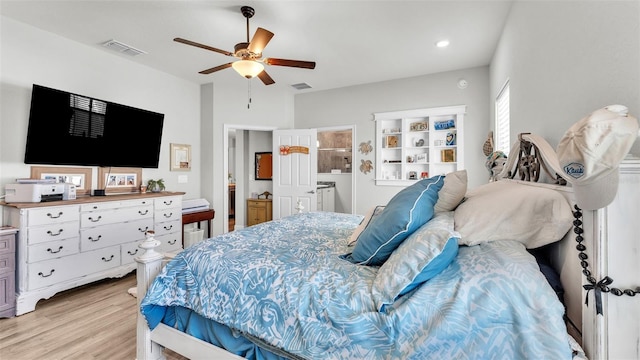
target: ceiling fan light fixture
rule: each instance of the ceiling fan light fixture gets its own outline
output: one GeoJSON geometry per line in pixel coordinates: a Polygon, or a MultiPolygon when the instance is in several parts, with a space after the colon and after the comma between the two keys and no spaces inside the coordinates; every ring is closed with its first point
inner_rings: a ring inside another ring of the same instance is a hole
{"type": "Polygon", "coordinates": [[[260,63],[255,61],[249,60],[239,60],[232,63],[232,67],[242,76],[249,79],[254,77],[261,73],[264,69],[264,66],[260,63]]]}

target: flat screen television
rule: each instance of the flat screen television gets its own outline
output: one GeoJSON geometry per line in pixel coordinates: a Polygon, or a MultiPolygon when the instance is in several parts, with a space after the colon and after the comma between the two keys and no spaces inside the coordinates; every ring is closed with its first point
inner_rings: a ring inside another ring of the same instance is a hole
{"type": "Polygon", "coordinates": [[[50,88],[33,84],[24,164],[41,164],[154,168],[158,167],[164,118],[164,114],[154,112],[50,88]]]}

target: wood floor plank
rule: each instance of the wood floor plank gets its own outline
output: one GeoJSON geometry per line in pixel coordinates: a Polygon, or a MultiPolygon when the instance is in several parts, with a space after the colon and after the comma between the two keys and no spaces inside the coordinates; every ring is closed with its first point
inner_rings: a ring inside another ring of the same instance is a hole
{"type": "MultiPolygon", "coordinates": [[[[136,284],[135,272],[120,279],[109,279],[86,285],[57,294],[49,299],[38,302],[35,311],[9,319],[0,319],[0,359],[23,360],[55,360],[64,359],[93,360],[131,360],[136,358],[136,330],[137,300],[126,292],[136,284]]],[[[166,349],[165,354],[168,360],[189,360],[174,352],[166,349]]]]}

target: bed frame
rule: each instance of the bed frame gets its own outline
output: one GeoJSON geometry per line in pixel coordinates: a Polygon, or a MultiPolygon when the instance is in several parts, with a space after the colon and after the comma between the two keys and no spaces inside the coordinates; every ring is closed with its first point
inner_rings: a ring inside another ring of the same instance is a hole
{"type": "MultiPolygon", "coordinates": [[[[557,175],[561,171],[555,152],[545,140],[533,134],[519,134],[519,140],[510,153],[520,155],[510,157],[500,177],[508,179],[503,181],[515,181],[532,186],[556,189],[572,204],[574,203],[572,188],[563,186],[557,175]],[[547,180],[552,184],[531,182],[545,176],[539,171],[544,169],[547,180]],[[516,176],[521,176],[521,180],[513,180],[516,176]]],[[[164,359],[163,348],[167,348],[191,359],[207,357],[224,360],[242,358],[161,323],[151,332],[142,314],[138,312],[137,327],[137,360],[164,359]]],[[[583,281],[580,263],[575,248],[574,232],[570,231],[561,241],[554,243],[551,261],[553,266],[559,274],[565,291],[564,298],[567,310],[567,326],[569,334],[584,348],[583,339],[587,341],[593,337],[582,332],[583,324],[583,281]]],[[[161,244],[151,236],[139,246],[146,251],[137,259],[137,295],[139,309],[143,297],[153,280],[161,270],[165,256],[154,249],[161,244]]],[[[584,244],[591,249],[595,238],[595,211],[583,211],[584,231],[584,244]]]]}

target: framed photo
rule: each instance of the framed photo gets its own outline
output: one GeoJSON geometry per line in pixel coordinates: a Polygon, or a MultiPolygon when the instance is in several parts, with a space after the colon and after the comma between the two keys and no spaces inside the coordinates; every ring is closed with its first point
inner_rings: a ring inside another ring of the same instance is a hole
{"type": "Polygon", "coordinates": [[[385,139],[385,144],[387,148],[394,148],[400,146],[398,136],[394,135],[387,135],[385,139]]]}
{"type": "Polygon", "coordinates": [[[183,144],[178,144],[170,143],[170,171],[191,171],[191,145],[183,144]]]}
{"type": "Polygon", "coordinates": [[[78,195],[83,194],[90,195],[92,183],[92,168],[68,167],[55,167],[33,166],[31,168],[30,178],[44,180],[55,180],[56,183],[73,183],[76,187],[76,192],[78,195]]]}
{"type": "Polygon", "coordinates": [[[416,158],[416,163],[427,163],[428,159],[428,154],[426,153],[422,153],[420,154],[416,154],[415,160],[416,158]]]}
{"type": "Polygon", "coordinates": [[[410,131],[424,131],[428,129],[428,125],[427,122],[423,121],[419,122],[415,122],[410,124],[410,131]]]}
{"type": "Polygon", "coordinates": [[[444,162],[454,162],[456,161],[456,157],[455,150],[453,149],[444,149],[442,150],[441,151],[441,161],[444,162]]]}
{"type": "Polygon", "coordinates": [[[142,183],[142,169],[140,168],[101,167],[98,170],[98,180],[97,189],[104,189],[106,193],[125,193],[138,192],[142,183]]]}

